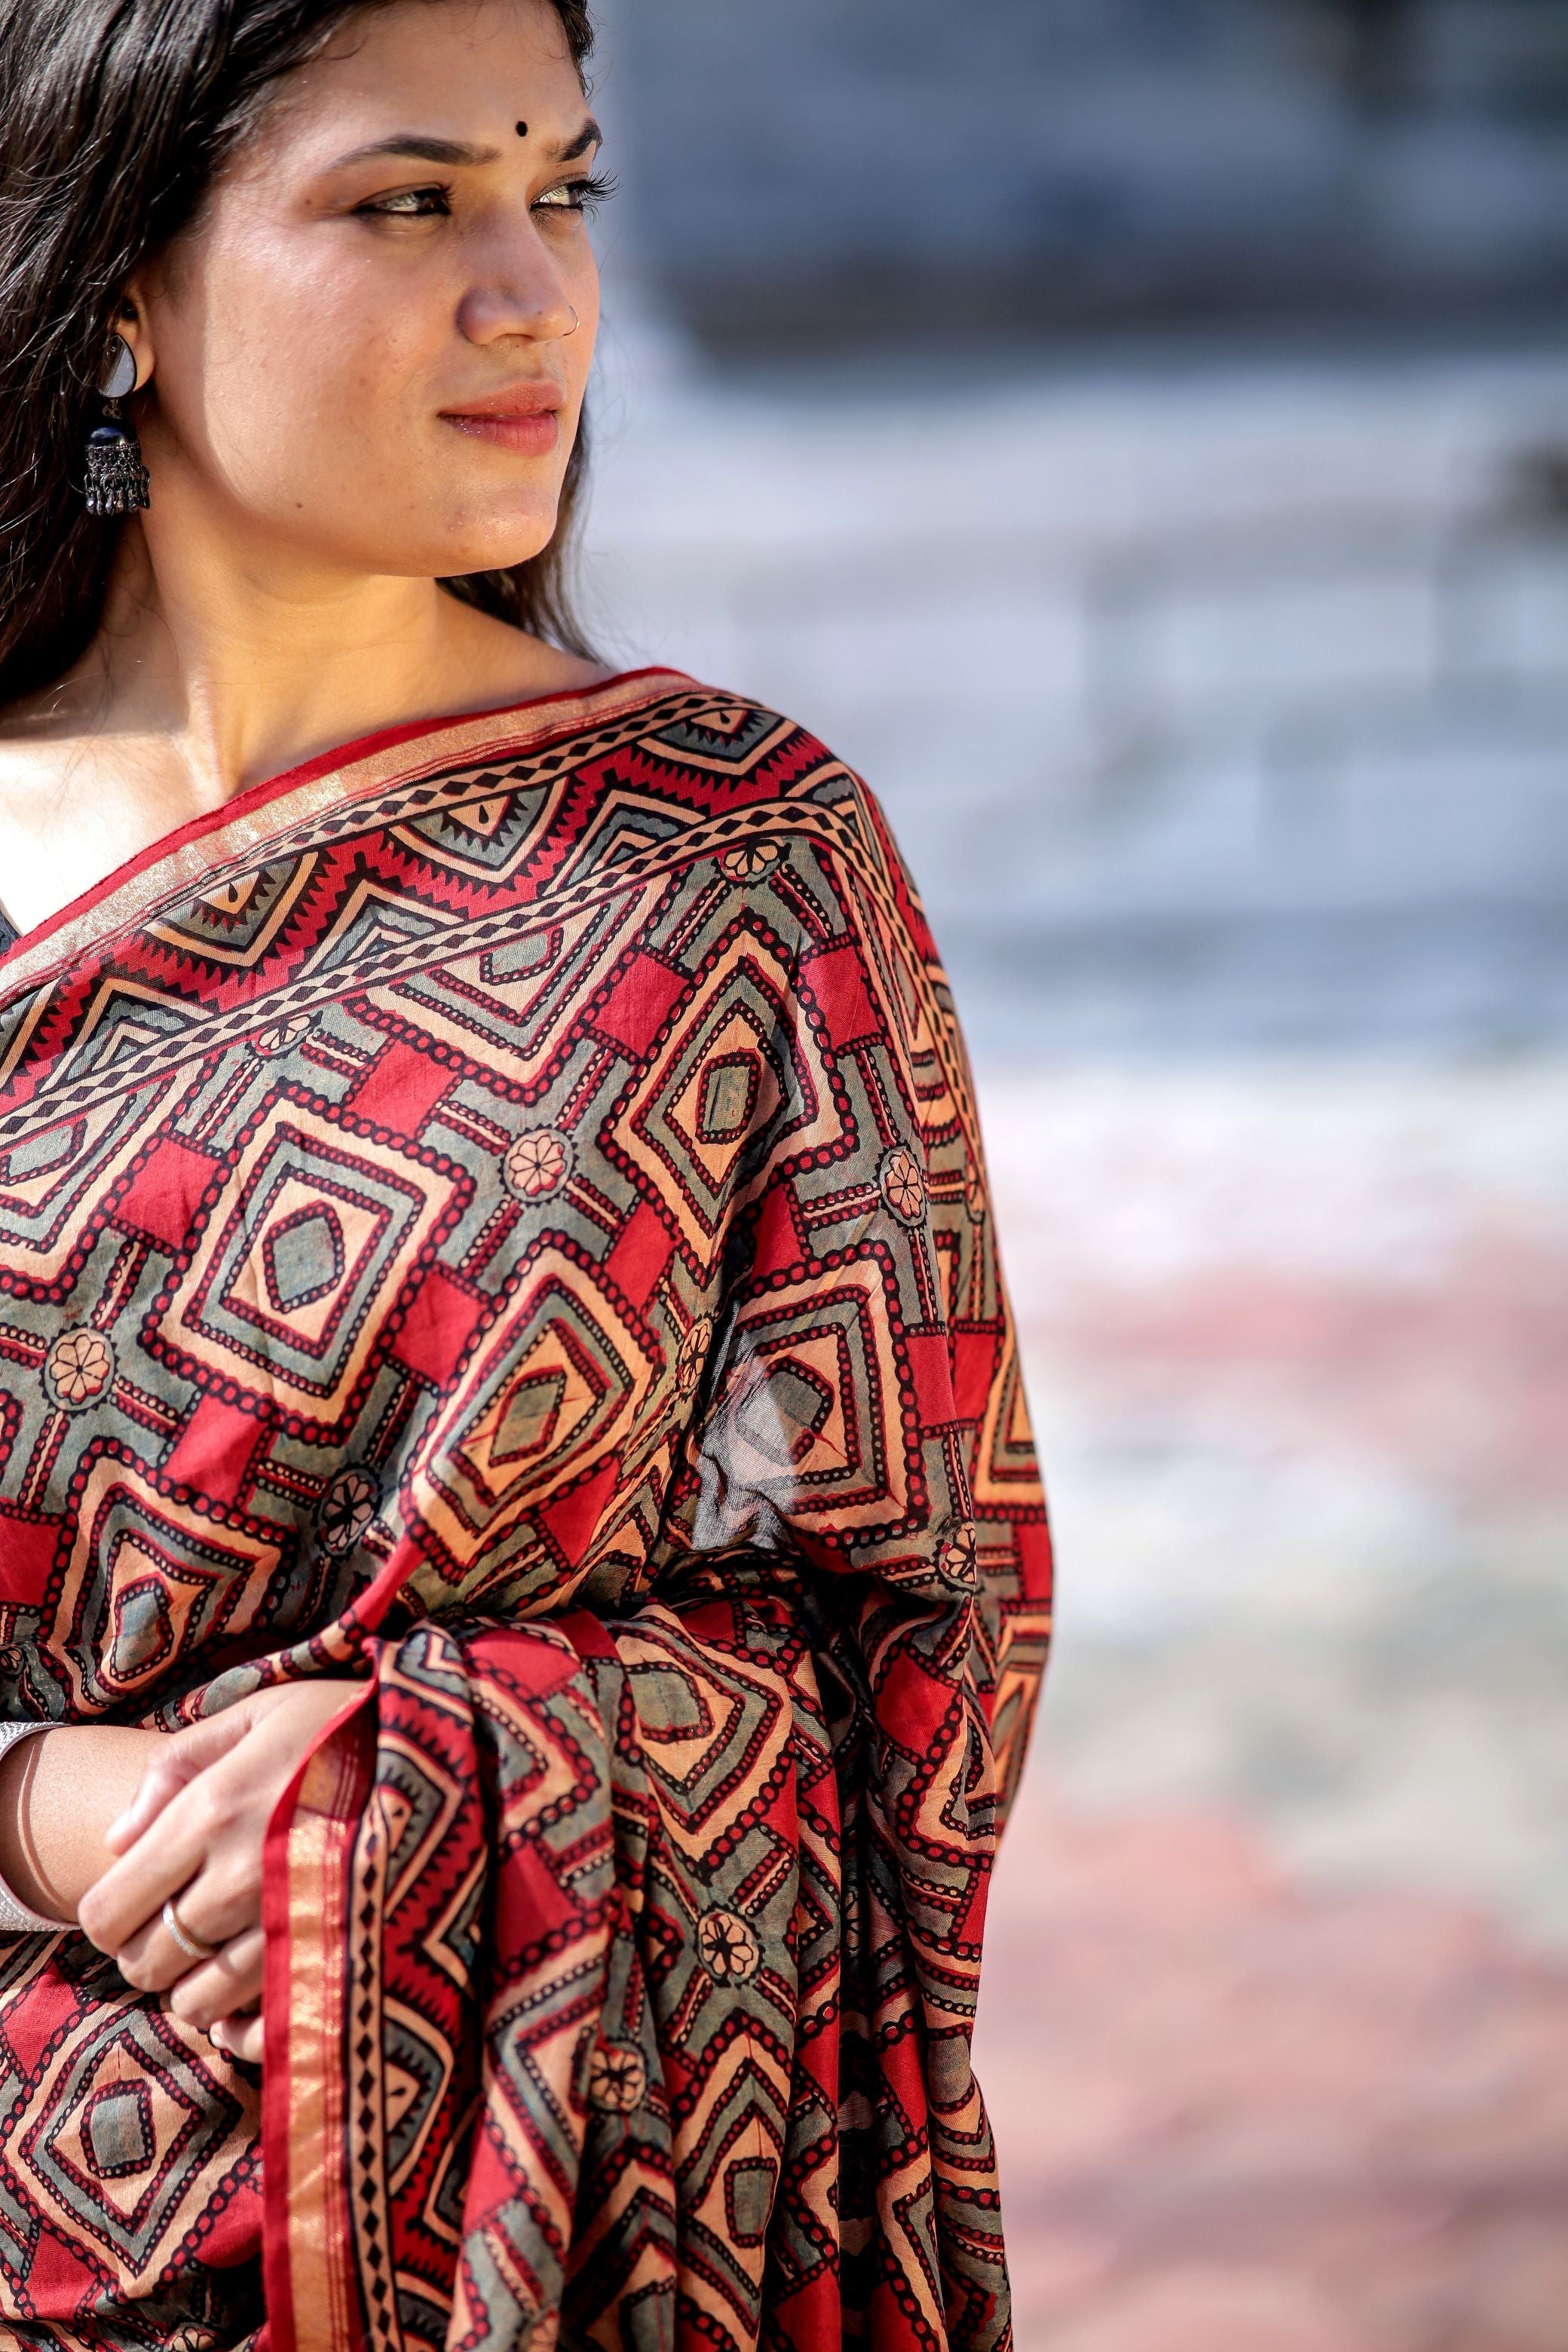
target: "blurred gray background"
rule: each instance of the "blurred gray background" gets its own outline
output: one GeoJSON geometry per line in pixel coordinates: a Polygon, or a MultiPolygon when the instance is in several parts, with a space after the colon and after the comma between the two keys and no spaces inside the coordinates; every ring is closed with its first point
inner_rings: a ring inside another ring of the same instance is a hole
{"type": "Polygon", "coordinates": [[[624,192],[601,230],[607,302],[585,586],[606,652],[672,664],[792,710],[861,769],[884,800],[928,903],[968,1025],[1063,1565],[1060,1640],[1025,1801],[1000,1864],[981,2051],[1002,2137],[1024,2352],[1568,2352],[1568,0],[607,0],[596,97],[624,192]]]}
{"type": "Polygon", "coordinates": [[[1568,1008],[1568,811],[1563,788],[1568,686],[1568,6],[1561,0],[997,0],[980,12],[920,0],[797,0],[787,11],[722,0],[616,1],[607,19],[602,94],[625,194],[608,233],[612,383],[600,415],[624,478],[605,501],[600,593],[637,639],[801,709],[886,792],[962,978],[977,1044],[1007,1052],[1172,1035],[1516,1041],[1560,1027],[1568,1008]],[[652,425],[649,341],[684,387],[652,425]]]}
{"type": "Polygon", "coordinates": [[[806,0],[771,9],[747,0],[667,0],[625,14],[615,52],[636,101],[626,121],[647,261],[670,306],[714,352],[772,357],[796,336],[912,341],[985,330],[1015,336],[1067,323],[1320,314],[1424,318],[1522,310],[1561,293],[1568,269],[1568,31],[1558,0],[992,0],[982,9],[920,0],[806,0]]]}

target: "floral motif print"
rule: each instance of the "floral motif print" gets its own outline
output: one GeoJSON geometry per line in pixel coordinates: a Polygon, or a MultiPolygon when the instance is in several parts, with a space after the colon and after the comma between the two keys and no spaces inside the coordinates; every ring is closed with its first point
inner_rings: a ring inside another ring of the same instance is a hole
{"type": "Polygon", "coordinates": [[[781,854],[779,845],[773,841],[763,840],[739,845],[726,852],[721,861],[724,873],[733,880],[751,881],[760,877],[778,863],[781,854]]]}
{"type": "Polygon", "coordinates": [[[552,1128],[540,1128],[526,1132],[516,1139],[506,1155],[503,1172],[508,1188],[521,1200],[533,1202],[551,1196],[561,1189],[571,1171],[573,1156],[570,1139],[552,1128]]]}
{"type": "Polygon", "coordinates": [[[962,1593],[973,1593],[978,1580],[978,1550],[976,1530],[971,1521],[950,1522],[942,1537],[937,1557],[939,1574],[951,1591],[962,1593]]]}
{"type": "Polygon", "coordinates": [[[710,1976],[720,1984],[743,1984],[753,1977],[761,1962],[761,1948],[746,1922],[734,1912],[716,1907],[704,1914],[698,1925],[697,1937],[699,1954],[710,1976]]]}
{"type": "Polygon", "coordinates": [[[115,1360],[111,1343],[97,1331],[79,1328],[61,1334],[51,1346],[45,1366],[45,1384],[54,1402],[68,1412],[79,1412],[91,1404],[108,1390],[114,1376],[115,1360]]]}
{"type": "Polygon", "coordinates": [[[283,1017],[261,1032],[256,1042],[256,1052],[267,1060],[280,1059],[293,1052],[310,1033],[313,1025],[313,1015],[301,1012],[283,1017]]]}
{"type": "Polygon", "coordinates": [[[589,2069],[588,2094],[591,2104],[605,2112],[629,2115],[643,2102],[647,2087],[647,2065],[639,2051],[628,2044],[604,2044],[595,2052],[589,2069]]]}
{"type": "Polygon", "coordinates": [[[362,1467],[349,1467],[338,1473],[331,1482],[318,1508],[318,1526],[323,1549],[334,1555],[347,1554],[358,1544],[374,1519],[381,1497],[378,1480],[362,1467]]]}
{"type": "Polygon", "coordinates": [[[881,1191],[889,1209],[903,1223],[913,1226],[922,1219],[926,1203],[926,1189],[922,1171],[912,1151],[903,1146],[895,1146],[884,1156],[880,1174],[881,1191]]]}
{"type": "Polygon", "coordinates": [[[676,1364],[676,1381],[678,1391],[683,1397],[690,1395],[696,1389],[712,1345],[713,1327],[711,1317],[702,1316],[698,1318],[685,1335],[680,1344],[676,1364]]]}

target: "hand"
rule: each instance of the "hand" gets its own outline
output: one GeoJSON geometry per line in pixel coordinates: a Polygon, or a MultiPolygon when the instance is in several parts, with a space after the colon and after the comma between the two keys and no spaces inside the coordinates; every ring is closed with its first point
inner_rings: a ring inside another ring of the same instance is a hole
{"type": "Polygon", "coordinates": [[[326,1680],[267,1690],[161,1741],[132,1802],[108,1831],[103,1843],[119,1857],[81,1899],[79,1915],[83,1930],[137,1989],[168,1992],[171,2011],[235,2056],[258,2063],[263,2045],[259,2004],[263,1980],[262,1873],[265,1835],[277,1803],[320,1733],[364,1685],[326,1680]],[[193,1963],[163,1923],[163,1906],[176,1897],[179,1919],[194,1938],[216,1948],[212,1959],[193,1963]]]}

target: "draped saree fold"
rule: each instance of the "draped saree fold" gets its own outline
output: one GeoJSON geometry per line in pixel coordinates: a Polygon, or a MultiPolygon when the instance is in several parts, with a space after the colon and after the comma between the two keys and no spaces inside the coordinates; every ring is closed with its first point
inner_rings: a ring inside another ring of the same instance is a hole
{"type": "Polygon", "coordinates": [[[234,2064],[73,1934],[0,1938],[0,2339],[24,2345],[303,2352],[526,2347],[994,2352],[1011,2340],[993,2145],[968,2057],[990,1858],[1026,1745],[1047,1639],[1050,1551],[961,1041],[921,910],[865,787],[791,721],[662,671],[510,710],[395,729],[293,772],[175,835],[0,960],[0,1715],[178,1727],[265,1684],[328,1674],[359,1685],[275,1815],[268,1843],[265,2068],[234,2064]]]}

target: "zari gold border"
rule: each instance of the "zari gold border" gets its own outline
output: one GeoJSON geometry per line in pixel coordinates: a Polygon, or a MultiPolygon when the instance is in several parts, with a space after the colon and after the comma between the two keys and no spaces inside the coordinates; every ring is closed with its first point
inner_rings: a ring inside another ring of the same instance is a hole
{"type": "Polygon", "coordinates": [[[490,757],[516,758],[543,741],[569,736],[575,728],[617,717],[696,683],[683,673],[655,668],[628,674],[574,693],[559,694],[500,709],[388,729],[357,759],[352,744],[291,769],[271,784],[240,793],[228,807],[181,832],[162,856],[156,845],[116,884],[47,930],[33,948],[23,948],[5,961],[3,993],[11,1002],[82,959],[94,946],[184,893],[196,895],[215,866],[250,854],[262,863],[267,845],[290,828],[392,783],[457,764],[482,765],[490,757]]]}
{"type": "Polygon", "coordinates": [[[340,1717],[303,1768],[290,1811],[286,1800],[268,1832],[264,1904],[267,1941],[263,2100],[264,2263],[270,2352],[361,2352],[366,2336],[354,2266],[348,2161],[346,2002],[350,1965],[348,1905],[353,1839],[371,1781],[363,1692],[347,1717],[340,1717]]]}

